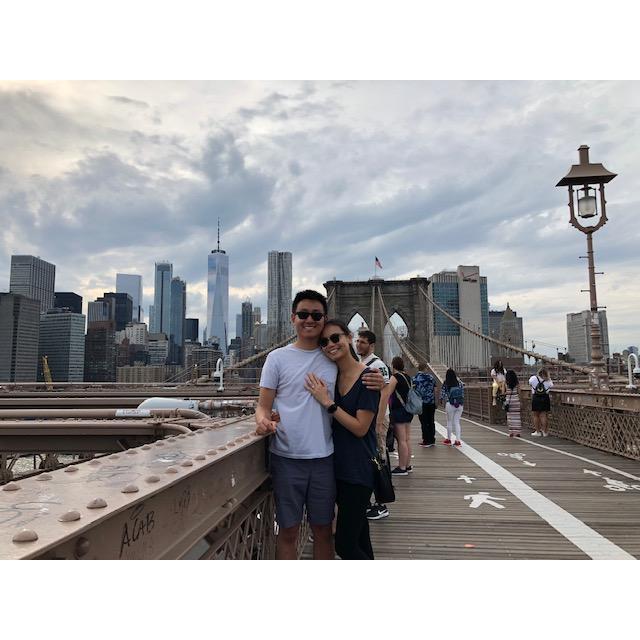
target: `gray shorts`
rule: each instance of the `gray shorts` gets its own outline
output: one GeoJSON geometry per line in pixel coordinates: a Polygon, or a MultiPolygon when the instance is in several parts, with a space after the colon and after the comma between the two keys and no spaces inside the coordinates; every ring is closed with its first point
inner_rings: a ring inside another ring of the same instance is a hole
{"type": "Polygon", "coordinates": [[[336,494],[333,455],[324,458],[312,459],[291,459],[271,453],[270,467],[276,508],[276,518],[280,527],[287,528],[298,525],[302,522],[304,505],[306,505],[308,521],[312,525],[329,525],[334,518],[335,498],[336,494]]]}

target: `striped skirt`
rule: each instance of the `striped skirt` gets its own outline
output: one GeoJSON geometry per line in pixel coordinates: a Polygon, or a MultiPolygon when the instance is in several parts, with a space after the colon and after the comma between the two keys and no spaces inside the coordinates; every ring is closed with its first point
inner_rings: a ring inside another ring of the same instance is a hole
{"type": "Polygon", "coordinates": [[[507,425],[510,434],[520,434],[521,430],[521,407],[519,393],[516,391],[509,390],[507,394],[507,399],[509,403],[509,408],[507,414],[507,425]]]}

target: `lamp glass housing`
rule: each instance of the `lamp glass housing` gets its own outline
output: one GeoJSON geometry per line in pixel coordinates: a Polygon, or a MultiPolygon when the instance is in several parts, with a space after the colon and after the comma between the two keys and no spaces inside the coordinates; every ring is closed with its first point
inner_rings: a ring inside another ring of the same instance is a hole
{"type": "Polygon", "coordinates": [[[578,191],[578,215],[583,218],[590,218],[596,216],[597,212],[597,207],[595,193],[595,189],[584,186],[586,187],[578,191]],[[580,196],[581,193],[584,194],[580,196]]]}

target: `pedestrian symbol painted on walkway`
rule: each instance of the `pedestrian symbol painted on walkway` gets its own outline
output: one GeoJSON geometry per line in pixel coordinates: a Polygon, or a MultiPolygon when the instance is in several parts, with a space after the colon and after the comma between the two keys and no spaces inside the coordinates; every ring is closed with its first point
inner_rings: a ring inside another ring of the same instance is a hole
{"type": "Polygon", "coordinates": [[[618,492],[624,492],[633,490],[640,491],[640,484],[631,485],[623,481],[612,479],[607,477],[603,477],[601,472],[588,469],[583,469],[584,474],[589,474],[603,479],[607,482],[603,487],[611,491],[618,492]]]}
{"type": "Polygon", "coordinates": [[[471,484],[474,479],[475,481],[475,478],[467,476],[468,475],[462,475],[457,478],[459,480],[464,480],[466,484],[471,484]]]}
{"type": "Polygon", "coordinates": [[[471,494],[464,496],[464,500],[471,500],[470,508],[477,508],[486,503],[496,508],[500,509],[504,509],[506,507],[495,502],[495,500],[501,501],[505,501],[505,499],[491,496],[488,492],[482,491],[476,494],[471,494]]]}
{"type": "Polygon", "coordinates": [[[506,457],[510,457],[517,460],[521,462],[527,466],[531,466],[532,467],[537,465],[534,463],[524,460],[526,454],[522,453],[499,453],[496,455],[506,457]]]}
{"type": "Polygon", "coordinates": [[[583,469],[584,474],[588,474],[593,475],[599,477],[603,476],[602,475],[600,472],[591,470],[589,469],[583,469]]]}

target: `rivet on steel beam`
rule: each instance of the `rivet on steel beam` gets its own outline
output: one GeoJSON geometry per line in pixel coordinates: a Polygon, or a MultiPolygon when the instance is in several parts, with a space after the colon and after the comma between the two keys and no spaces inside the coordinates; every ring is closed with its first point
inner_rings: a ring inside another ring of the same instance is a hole
{"type": "Polygon", "coordinates": [[[16,543],[26,542],[30,542],[38,540],[38,534],[33,530],[27,529],[23,529],[17,533],[13,536],[12,541],[16,543]]]}
{"type": "Polygon", "coordinates": [[[38,475],[36,478],[37,481],[48,481],[52,479],[52,477],[51,475],[47,473],[45,473],[38,475]]]}
{"type": "Polygon", "coordinates": [[[229,442],[228,441],[227,446],[231,447],[235,447],[236,445],[236,443],[232,441],[233,442],[229,442]]]}
{"type": "Polygon", "coordinates": [[[187,467],[193,466],[193,461],[189,459],[185,460],[181,463],[181,466],[186,467],[187,467]]]}
{"type": "Polygon", "coordinates": [[[120,456],[116,454],[113,454],[109,456],[109,459],[119,459],[120,456]]]}
{"type": "Polygon", "coordinates": [[[222,445],[218,447],[218,450],[221,451],[225,451],[227,450],[227,446],[223,445],[222,445]]]}
{"type": "Polygon", "coordinates": [[[17,490],[21,489],[21,486],[14,482],[10,482],[2,487],[3,492],[4,491],[17,491],[17,490]]]}
{"type": "Polygon", "coordinates": [[[146,480],[149,483],[155,483],[160,481],[161,480],[160,476],[156,475],[151,475],[147,477],[146,480]]]}
{"type": "Polygon", "coordinates": [[[131,455],[138,454],[138,451],[135,449],[127,449],[125,452],[125,454],[131,455]]]}
{"type": "Polygon", "coordinates": [[[165,473],[172,474],[177,474],[179,470],[175,467],[173,466],[169,466],[165,471],[165,473]]]}
{"type": "Polygon", "coordinates": [[[217,455],[218,451],[215,449],[211,449],[207,450],[206,454],[209,455],[213,456],[217,455]]]}
{"type": "Polygon", "coordinates": [[[61,522],[71,522],[79,520],[81,516],[80,512],[76,510],[70,510],[61,515],[58,519],[61,522]]]}
{"type": "Polygon", "coordinates": [[[89,465],[96,466],[101,464],[101,461],[96,459],[92,459],[94,460],[89,461],[89,465]]]}
{"type": "Polygon", "coordinates": [[[169,436],[171,437],[167,438],[167,441],[171,442],[175,440],[178,437],[176,436],[169,436]]]}
{"type": "Polygon", "coordinates": [[[155,442],[155,446],[163,446],[166,444],[162,441],[160,440],[155,442]]]}
{"type": "Polygon", "coordinates": [[[196,434],[196,432],[192,431],[189,433],[184,435],[191,437],[191,436],[195,436],[196,434]]]}
{"type": "Polygon", "coordinates": [[[203,433],[203,429],[198,429],[197,431],[193,432],[195,435],[199,435],[203,433]]]}
{"type": "Polygon", "coordinates": [[[76,558],[80,558],[84,556],[89,552],[90,546],[90,541],[85,537],[80,537],[77,541],[75,547],[74,554],[76,558]]]}
{"type": "Polygon", "coordinates": [[[184,434],[180,434],[180,435],[176,437],[179,439],[185,439],[186,437],[186,435],[184,434]]]}
{"type": "Polygon", "coordinates": [[[65,472],[70,473],[71,473],[79,471],[78,467],[76,466],[69,466],[64,469],[65,472]]]}
{"type": "Polygon", "coordinates": [[[150,450],[151,448],[151,446],[147,444],[145,446],[144,444],[141,448],[146,451],[146,450],[150,450]]]}
{"type": "Polygon", "coordinates": [[[193,457],[195,458],[193,459],[198,460],[205,460],[206,458],[206,456],[202,454],[199,454],[193,457]]]}
{"type": "Polygon", "coordinates": [[[223,504],[223,508],[230,508],[233,504],[231,500],[229,500],[223,504]]]}
{"type": "Polygon", "coordinates": [[[88,503],[87,506],[88,509],[96,509],[103,508],[107,506],[107,502],[102,498],[95,498],[88,503]]]}
{"type": "Polygon", "coordinates": [[[120,491],[123,493],[134,493],[139,491],[139,488],[134,484],[128,484],[120,491]]]}

